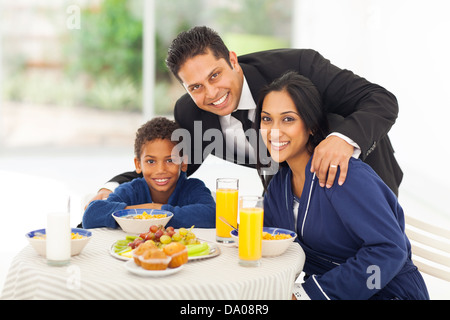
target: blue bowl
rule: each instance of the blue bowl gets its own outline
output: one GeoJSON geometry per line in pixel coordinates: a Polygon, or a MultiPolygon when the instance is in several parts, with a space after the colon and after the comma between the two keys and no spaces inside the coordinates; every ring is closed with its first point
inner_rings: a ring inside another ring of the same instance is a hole
{"type": "Polygon", "coordinates": [[[139,215],[144,213],[145,212],[148,214],[155,214],[153,215],[160,214],[167,214],[167,217],[172,216],[173,216],[173,213],[169,211],[157,209],[125,209],[114,212],[113,215],[115,217],[122,217],[139,215]]]}
{"type": "Polygon", "coordinates": [[[144,233],[149,231],[150,226],[155,225],[160,225],[165,226],[173,216],[173,212],[163,210],[155,209],[124,209],[114,212],[112,215],[123,231],[128,233],[137,234],[144,233]],[[163,218],[147,219],[138,219],[126,218],[129,216],[134,216],[139,215],[145,212],[150,215],[153,214],[166,214],[167,216],[163,218]]]}
{"type": "MultiPolygon", "coordinates": [[[[82,236],[86,237],[90,237],[92,236],[92,232],[85,229],[75,228],[71,228],[71,232],[73,233],[77,233],[82,236]]],[[[28,233],[26,235],[27,238],[32,238],[37,235],[44,235],[46,234],[46,230],[44,229],[37,229],[39,230],[35,230],[28,233]]],[[[73,240],[77,240],[79,239],[75,239],[73,240]]]]}
{"type": "MultiPolygon", "coordinates": [[[[296,235],[297,237],[296,233],[290,230],[285,229],[281,228],[267,227],[263,227],[263,232],[266,232],[272,234],[272,233],[281,234],[288,234],[295,239],[296,235]]],[[[232,230],[231,233],[232,236],[237,237],[238,237],[238,231],[236,230],[232,230]]]]}
{"type": "MultiPolygon", "coordinates": [[[[272,234],[288,234],[292,237],[287,239],[273,240],[262,240],[262,257],[271,257],[280,255],[285,252],[290,245],[295,239],[298,235],[293,231],[281,228],[263,227],[263,231],[272,234]]],[[[236,244],[238,244],[238,231],[232,230],[230,233],[236,244]]]]}
{"type": "MultiPolygon", "coordinates": [[[[71,256],[80,254],[83,249],[92,237],[92,232],[85,229],[75,228],[71,228],[71,233],[77,233],[84,237],[80,239],[71,239],[71,256]]],[[[37,252],[39,254],[45,257],[46,255],[46,239],[36,239],[32,237],[39,235],[46,235],[46,229],[39,229],[29,232],[25,235],[29,242],[32,246],[37,252]]]]}

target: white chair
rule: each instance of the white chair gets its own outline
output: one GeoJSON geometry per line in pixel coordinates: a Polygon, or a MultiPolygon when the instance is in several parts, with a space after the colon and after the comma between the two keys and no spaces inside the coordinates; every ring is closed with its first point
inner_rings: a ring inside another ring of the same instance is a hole
{"type": "Polygon", "coordinates": [[[406,233],[411,243],[412,249],[412,258],[415,264],[421,272],[446,281],[450,283],[450,230],[409,216],[405,216],[406,228],[406,233]]]}

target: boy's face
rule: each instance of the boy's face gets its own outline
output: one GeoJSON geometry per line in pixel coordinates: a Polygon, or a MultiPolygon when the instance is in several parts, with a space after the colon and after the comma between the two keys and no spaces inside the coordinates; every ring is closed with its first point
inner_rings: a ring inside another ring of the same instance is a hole
{"type": "Polygon", "coordinates": [[[178,75],[182,81],[185,88],[198,107],[203,110],[222,116],[230,114],[237,108],[241,95],[243,84],[243,73],[241,68],[238,63],[237,57],[234,52],[230,52],[230,61],[232,69],[225,59],[217,59],[209,49],[206,54],[198,55],[187,60],[180,68],[178,75]]]}
{"type": "Polygon", "coordinates": [[[135,158],[136,171],[142,174],[148,185],[153,199],[167,196],[167,199],[175,188],[181,171],[186,171],[188,165],[177,155],[172,155],[172,150],[175,145],[173,142],[167,139],[157,139],[150,141],[148,141],[142,146],[141,151],[140,159],[135,158]]]}

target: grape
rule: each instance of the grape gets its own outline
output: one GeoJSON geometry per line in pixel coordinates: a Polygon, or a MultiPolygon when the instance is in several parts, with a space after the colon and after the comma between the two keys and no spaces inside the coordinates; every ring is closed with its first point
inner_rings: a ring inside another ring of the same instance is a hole
{"type": "Polygon", "coordinates": [[[175,234],[175,231],[171,230],[168,231],[166,230],[167,235],[171,237],[175,234]]]}
{"type": "Polygon", "coordinates": [[[144,240],[151,240],[155,239],[155,234],[152,232],[148,232],[145,237],[144,240]]]}
{"type": "Polygon", "coordinates": [[[195,238],[190,238],[192,239],[187,239],[186,242],[186,244],[189,244],[187,245],[192,244],[196,244],[197,242],[195,238]]]}
{"type": "Polygon", "coordinates": [[[158,230],[159,229],[158,226],[154,225],[152,225],[149,230],[150,231],[154,233],[156,233],[158,230]]]}
{"type": "Polygon", "coordinates": [[[159,238],[165,233],[161,230],[157,230],[155,233],[155,239],[157,240],[161,239],[159,238]]]}
{"type": "Polygon", "coordinates": [[[160,242],[163,244],[167,244],[171,242],[172,240],[170,236],[166,235],[162,235],[160,238],[160,242]]]}
{"type": "Polygon", "coordinates": [[[181,234],[177,232],[178,233],[175,233],[172,237],[173,241],[177,241],[177,242],[181,240],[182,238],[181,234]]]}
{"type": "Polygon", "coordinates": [[[140,244],[144,242],[143,240],[138,238],[139,239],[136,239],[128,245],[132,248],[133,249],[134,249],[140,245],[140,244]]]}
{"type": "Polygon", "coordinates": [[[187,229],[182,227],[182,228],[179,229],[179,233],[183,236],[185,236],[188,232],[188,230],[187,229]]]}
{"type": "Polygon", "coordinates": [[[190,232],[188,232],[185,236],[186,240],[195,239],[196,237],[196,235],[194,233],[190,232]]]}

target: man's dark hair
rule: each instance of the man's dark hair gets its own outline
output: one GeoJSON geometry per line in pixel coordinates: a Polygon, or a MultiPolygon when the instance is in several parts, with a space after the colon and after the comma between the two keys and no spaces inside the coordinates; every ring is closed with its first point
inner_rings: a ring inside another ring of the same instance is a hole
{"type": "Polygon", "coordinates": [[[180,69],[187,60],[198,55],[207,54],[209,49],[217,59],[224,58],[231,67],[232,67],[229,57],[229,51],[218,33],[211,29],[205,26],[197,26],[180,33],[172,42],[168,50],[168,55],[166,60],[166,64],[169,69],[178,80],[182,82],[178,74],[180,69]]]}
{"type": "Polygon", "coordinates": [[[156,117],[142,125],[137,131],[136,134],[134,149],[135,155],[138,158],[140,158],[142,150],[142,146],[147,142],[157,139],[166,139],[171,141],[172,133],[180,127],[176,122],[168,119],[164,117],[156,117]]]}

